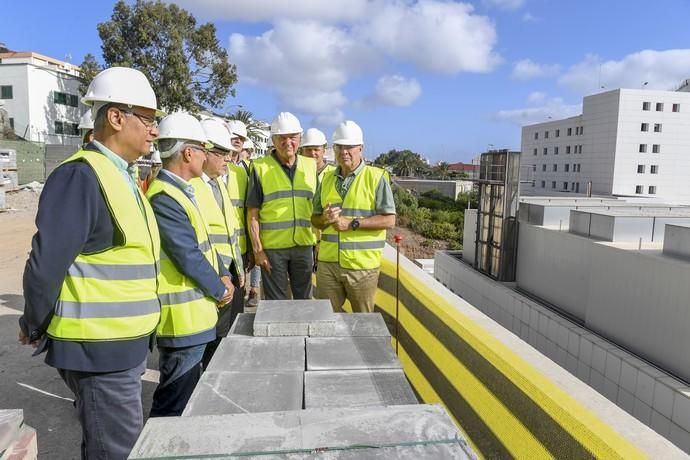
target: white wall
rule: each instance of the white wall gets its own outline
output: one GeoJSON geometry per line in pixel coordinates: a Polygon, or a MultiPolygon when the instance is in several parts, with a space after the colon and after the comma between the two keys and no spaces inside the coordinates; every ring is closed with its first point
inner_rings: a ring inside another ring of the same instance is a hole
{"type": "Polygon", "coordinates": [[[3,104],[4,109],[8,112],[9,117],[14,119],[14,127],[15,131],[18,135],[23,137],[25,132],[29,135],[30,131],[26,128],[30,126],[30,118],[28,101],[30,96],[27,83],[28,79],[28,66],[22,65],[0,65],[0,86],[4,86],[9,85],[13,87],[13,98],[0,100],[3,104]]]}

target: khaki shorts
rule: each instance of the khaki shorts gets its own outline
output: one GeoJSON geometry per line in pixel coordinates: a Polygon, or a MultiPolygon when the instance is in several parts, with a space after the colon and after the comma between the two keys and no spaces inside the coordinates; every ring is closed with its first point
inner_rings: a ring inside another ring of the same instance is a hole
{"type": "Polygon", "coordinates": [[[338,263],[328,262],[319,262],[316,276],[317,280],[317,298],[330,300],[334,311],[343,312],[342,307],[346,299],[351,303],[353,312],[374,312],[374,298],[378,285],[379,269],[353,270],[341,268],[338,263]]]}

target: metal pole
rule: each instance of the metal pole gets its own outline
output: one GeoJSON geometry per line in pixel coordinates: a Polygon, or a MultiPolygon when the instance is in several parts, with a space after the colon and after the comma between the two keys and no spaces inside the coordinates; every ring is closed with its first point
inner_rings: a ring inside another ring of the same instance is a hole
{"type": "Polygon", "coordinates": [[[396,288],[395,293],[396,299],[395,322],[396,351],[396,356],[398,356],[399,350],[399,344],[400,340],[399,331],[399,288],[400,282],[399,278],[400,258],[400,243],[402,240],[402,235],[395,235],[394,240],[396,244],[396,288]]]}

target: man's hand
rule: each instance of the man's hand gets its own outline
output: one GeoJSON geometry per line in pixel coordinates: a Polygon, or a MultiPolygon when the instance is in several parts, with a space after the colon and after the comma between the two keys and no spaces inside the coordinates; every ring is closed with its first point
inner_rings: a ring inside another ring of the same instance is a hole
{"type": "Polygon", "coordinates": [[[341,211],[341,207],[333,207],[328,203],[324,210],[323,215],[325,219],[325,224],[334,224],[340,216],[341,211]]]}
{"type": "Polygon", "coordinates": [[[28,345],[30,344],[33,348],[37,348],[42,338],[42,337],[35,341],[31,342],[29,336],[25,335],[21,329],[20,330],[18,336],[18,338],[19,342],[23,345],[28,345]]]}
{"type": "Polygon", "coordinates": [[[224,276],[220,278],[226,289],[224,294],[222,298],[218,303],[218,307],[222,307],[229,303],[232,299],[234,292],[235,288],[229,276],[224,276]]]}
{"type": "Polygon", "coordinates": [[[351,220],[343,217],[339,217],[332,223],[333,229],[334,227],[337,231],[342,232],[346,231],[350,228],[351,220]]]}
{"type": "Polygon", "coordinates": [[[269,260],[267,256],[263,250],[259,251],[254,254],[255,258],[255,265],[260,267],[265,270],[270,274],[271,272],[271,268],[272,268],[269,260]]]}
{"type": "Polygon", "coordinates": [[[245,286],[245,277],[244,275],[240,275],[239,280],[239,287],[242,288],[245,286]]]}

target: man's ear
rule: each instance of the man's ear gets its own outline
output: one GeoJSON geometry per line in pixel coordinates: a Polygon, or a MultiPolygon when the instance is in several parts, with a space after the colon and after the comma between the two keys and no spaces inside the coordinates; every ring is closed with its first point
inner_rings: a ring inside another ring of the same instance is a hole
{"type": "Polygon", "coordinates": [[[115,107],[108,107],[106,115],[106,122],[113,130],[118,132],[123,129],[123,122],[125,114],[115,107]]]}

